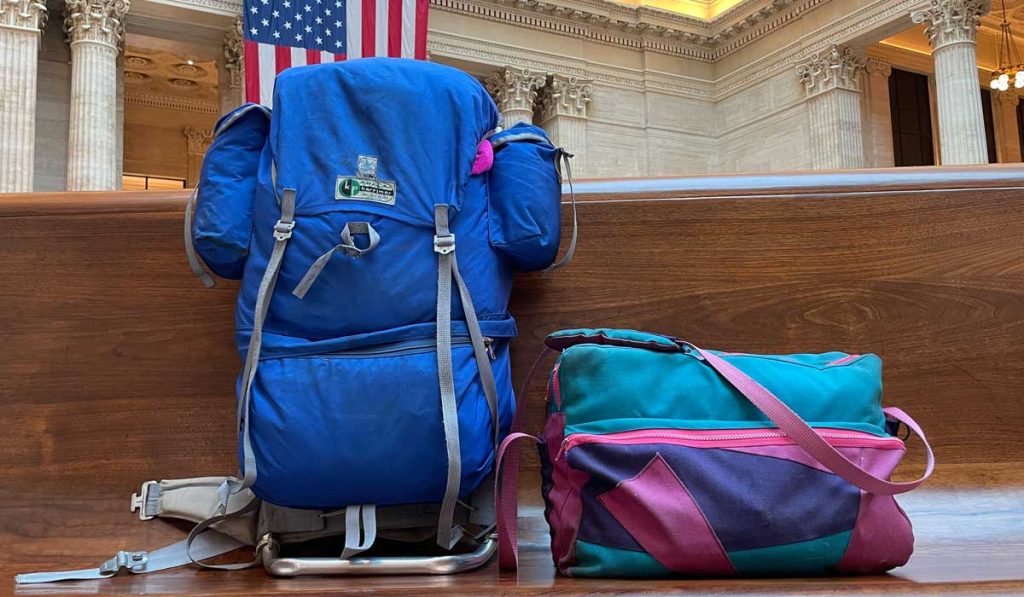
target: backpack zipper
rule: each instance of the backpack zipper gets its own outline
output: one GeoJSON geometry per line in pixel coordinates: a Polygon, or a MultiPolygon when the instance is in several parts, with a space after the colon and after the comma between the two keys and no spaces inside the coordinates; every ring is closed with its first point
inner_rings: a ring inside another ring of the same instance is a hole
{"type": "MultiPolygon", "coordinates": [[[[436,349],[436,340],[430,339],[418,339],[402,341],[373,347],[364,347],[313,355],[304,355],[298,358],[365,358],[385,356],[396,356],[430,351],[436,349]]],[[[472,344],[470,337],[466,336],[453,336],[451,340],[452,347],[470,345],[472,344]]],[[[493,347],[494,341],[491,337],[484,337],[484,343],[492,361],[496,358],[493,347]]]]}

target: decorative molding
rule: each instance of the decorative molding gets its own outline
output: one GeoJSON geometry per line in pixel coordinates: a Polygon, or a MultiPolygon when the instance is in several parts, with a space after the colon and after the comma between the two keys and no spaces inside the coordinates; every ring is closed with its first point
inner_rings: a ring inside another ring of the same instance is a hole
{"type": "Polygon", "coordinates": [[[574,76],[566,76],[558,74],[553,74],[550,81],[541,92],[541,106],[540,121],[544,122],[555,117],[565,117],[586,118],[588,105],[591,101],[592,89],[592,81],[580,79],[574,76]]]}
{"type": "Polygon", "coordinates": [[[186,140],[188,154],[197,155],[204,155],[208,149],[213,140],[213,134],[212,130],[201,130],[188,126],[183,129],[183,134],[186,140]]]}
{"type": "Polygon", "coordinates": [[[866,66],[866,58],[857,54],[853,48],[833,45],[827,51],[814,53],[807,61],[797,67],[796,72],[800,81],[804,86],[808,97],[813,97],[823,93],[837,89],[843,89],[855,92],[861,92],[861,74],[866,66]]]}
{"type": "Polygon", "coordinates": [[[868,56],[865,65],[865,69],[869,76],[877,76],[885,78],[890,78],[892,71],[892,66],[891,62],[882,59],[875,56],[868,56]]]}
{"type": "Polygon", "coordinates": [[[576,0],[556,4],[553,0],[431,0],[431,5],[438,10],[594,41],[600,43],[668,54],[706,62],[713,62],[791,22],[830,0],[749,0],[738,5],[710,22],[649,7],[631,7],[605,0],[576,0]]]}
{"type": "Polygon", "coordinates": [[[180,6],[189,9],[204,12],[233,17],[243,12],[243,0],[172,0],[164,3],[180,6]]]}
{"type": "Polygon", "coordinates": [[[236,19],[232,27],[225,34],[223,46],[223,53],[225,61],[224,65],[229,74],[229,83],[232,88],[239,88],[243,85],[244,77],[243,46],[243,19],[240,14],[236,19]]]}
{"type": "Polygon", "coordinates": [[[128,94],[124,97],[126,103],[140,106],[216,115],[220,113],[219,108],[216,102],[189,99],[178,97],[149,94],[128,94]]]}
{"type": "Polygon", "coordinates": [[[45,2],[37,0],[0,0],[0,27],[9,27],[26,29],[38,31],[44,28],[47,20],[48,13],[45,2]]]}
{"type": "Polygon", "coordinates": [[[505,67],[502,72],[496,73],[487,78],[485,82],[485,87],[492,96],[499,109],[503,113],[513,111],[532,111],[533,105],[536,100],[538,90],[545,85],[546,79],[545,74],[535,72],[529,69],[513,67],[505,67]]]}
{"type": "Polygon", "coordinates": [[[102,43],[119,49],[124,36],[124,18],[130,8],[130,0],[65,0],[65,16],[64,25],[70,42],[90,41],[102,43]]]}
{"type": "Polygon", "coordinates": [[[937,49],[950,44],[966,42],[974,43],[982,17],[991,10],[992,0],[931,0],[930,7],[913,12],[911,16],[914,23],[926,25],[926,32],[933,48],[937,49]]]}

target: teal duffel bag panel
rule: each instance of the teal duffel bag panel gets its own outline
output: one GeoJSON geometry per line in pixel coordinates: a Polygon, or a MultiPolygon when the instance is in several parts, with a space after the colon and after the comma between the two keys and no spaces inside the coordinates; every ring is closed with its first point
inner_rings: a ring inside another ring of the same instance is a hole
{"type": "MultiPolygon", "coordinates": [[[[667,419],[681,421],[700,421],[702,429],[729,428],[772,425],[765,416],[700,358],[680,345],[679,352],[669,352],[668,337],[651,334],[602,330],[569,330],[559,334],[556,340],[564,350],[559,364],[557,409],[564,413],[566,427],[572,427],[613,419],[667,419]],[[647,341],[652,349],[635,349],[647,341]],[[578,338],[581,343],[565,342],[569,338],[578,338]],[[650,396],[647,401],[637,396],[650,396]]],[[[773,392],[802,418],[813,426],[851,427],[879,435],[886,435],[881,407],[881,360],[873,354],[859,355],[833,352],[824,354],[762,355],[715,353],[773,392]]]]}

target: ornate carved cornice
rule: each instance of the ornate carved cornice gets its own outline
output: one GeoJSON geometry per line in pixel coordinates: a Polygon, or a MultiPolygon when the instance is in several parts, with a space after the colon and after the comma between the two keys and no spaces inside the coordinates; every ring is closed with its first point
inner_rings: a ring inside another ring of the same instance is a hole
{"type": "Polygon", "coordinates": [[[0,0],[0,26],[39,30],[45,26],[48,14],[45,2],[37,0],[0,0]]]}
{"type": "Polygon", "coordinates": [[[541,108],[540,121],[544,122],[551,118],[561,116],[583,118],[587,117],[587,108],[591,101],[592,85],[590,80],[582,80],[574,76],[566,76],[558,74],[553,74],[549,83],[541,92],[541,108]]]}
{"type": "Polygon", "coordinates": [[[431,0],[431,5],[439,10],[590,40],[597,42],[674,55],[702,61],[712,62],[806,14],[829,0],[747,0],[711,21],[707,21],[647,7],[630,7],[604,0],[431,0]]]}
{"type": "Polygon", "coordinates": [[[516,110],[524,110],[531,111],[537,96],[537,91],[547,82],[544,73],[537,73],[526,68],[506,67],[503,71],[492,75],[485,80],[485,87],[492,96],[500,111],[505,112],[516,110]]]}
{"type": "Polygon", "coordinates": [[[186,127],[183,132],[187,145],[187,154],[201,155],[205,154],[213,140],[213,133],[209,130],[201,130],[190,127],[186,127]]]}
{"type": "Polygon", "coordinates": [[[219,107],[216,102],[153,94],[140,94],[132,93],[125,96],[125,103],[144,106],[214,115],[219,114],[219,107]]]}
{"type": "Polygon", "coordinates": [[[231,87],[236,88],[241,87],[244,79],[243,46],[243,35],[242,30],[243,24],[243,20],[241,16],[238,16],[233,25],[224,36],[223,51],[225,61],[224,65],[229,74],[231,87]]]}
{"type": "Polygon", "coordinates": [[[95,41],[119,48],[124,36],[124,18],[130,8],[130,0],[65,0],[65,30],[71,43],[82,41],[95,41]]]}
{"type": "Polygon", "coordinates": [[[992,2],[988,0],[932,0],[929,8],[913,12],[911,16],[914,23],[926,23],[926,32],[933,48],[937,49],[949,44],[975,41],[978,28],[982,17],[990,11],[992,2]]]}
{"type": "Polygon", "coordinates": [[[842,48],[834,44],[826,51],[812,54],[807,61],[799,66],[796,71],[800,81],[804,86],[808,97],[812,97],[822,93],[836,89],[844,89],[857,92],[861,91],[860,74],[865,68],[866,59],[856,54],[853,48],[842,48]]]}

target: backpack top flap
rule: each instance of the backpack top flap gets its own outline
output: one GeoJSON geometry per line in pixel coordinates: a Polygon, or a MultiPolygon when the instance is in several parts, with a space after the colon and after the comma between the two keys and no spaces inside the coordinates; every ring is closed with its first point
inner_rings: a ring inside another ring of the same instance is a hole
{"type": "Polygon", "coordinates": [[[446,202],[458,211],[480,141],[497,126],[498,110],[484,88],[468,74],[446,66],[408,59],[375,58],[288,69],[277,78],[274,95],[274,113],[271,126],[271,146],[277,165],[278,188],[296,188],[296,215],[308,215],[340,209],[362,211],[397,218],[416,225],[433,226],[433,205],[446,202]]]}

